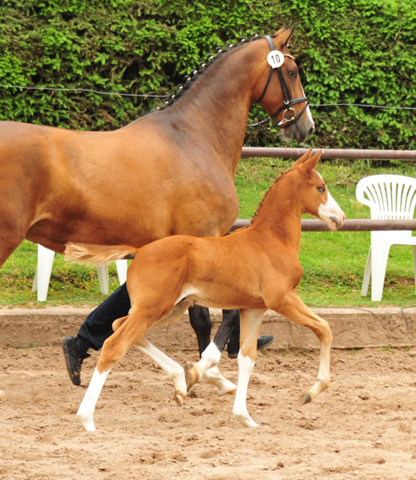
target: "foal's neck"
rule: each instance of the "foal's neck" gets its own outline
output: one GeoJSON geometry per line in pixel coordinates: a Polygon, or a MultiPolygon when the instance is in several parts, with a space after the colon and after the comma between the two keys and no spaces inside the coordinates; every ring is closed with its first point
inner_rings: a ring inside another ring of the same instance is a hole
{"type": "Polygon", "coordinates": [[[256,229],[266,232],[285,244],[294,248],[298,251],[300,247],[301,233],[301,218],[303,211],[299,196],[297,192],[301,187],[297,172],[292,172],[286,179],[283,175],[277,179],[275,183],[267,193],[260,204],[259,208],[252,220],[252,226],[256,229]]]}

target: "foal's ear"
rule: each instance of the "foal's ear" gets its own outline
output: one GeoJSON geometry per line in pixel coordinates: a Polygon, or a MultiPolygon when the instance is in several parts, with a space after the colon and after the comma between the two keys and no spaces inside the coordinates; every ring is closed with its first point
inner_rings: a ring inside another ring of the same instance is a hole
{"type": "Polygon", "coordinates": [[[296,168],[303,164],[310,158],[312,153],[312,149],[310,149],[293,164],[291,168],[296,168]]]}
{"type": "Polygon", "coordinates": [[[322,153],[322,151],[319,151],[319,152],[312,156],[311,158],[304,162],[302,166],[301,165],[302,170],[309,172],[313,170],[316,166],[318,162],[321,157],[322,153]]]}
{"type": "Polygon", "coordinates": [[[279,47],[282,48],[288,45],[289,40],[293,33],[295,29],[295,25],[292,26],[292,27],[286,30],[282,29],[274,34],[278,36],[276,40],[279,47]]]}

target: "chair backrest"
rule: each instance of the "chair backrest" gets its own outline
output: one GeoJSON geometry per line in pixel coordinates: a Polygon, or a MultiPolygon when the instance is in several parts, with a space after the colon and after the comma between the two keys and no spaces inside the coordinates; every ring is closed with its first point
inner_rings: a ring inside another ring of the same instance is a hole
{"type": "Polygon", "coordinates": [[[376,175],[366,177],[360,180],[357,186],[356,193],[357,200],[371,208],[371,219],[413,219],[416,202],[416,179],[410,177],[398,175],[384,174],[376,175]]]}

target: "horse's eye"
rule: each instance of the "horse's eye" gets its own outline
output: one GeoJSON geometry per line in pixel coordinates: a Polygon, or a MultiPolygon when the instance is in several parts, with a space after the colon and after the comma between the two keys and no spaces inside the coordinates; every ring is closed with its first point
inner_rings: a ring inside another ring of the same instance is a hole
{"type": "Polygon", "coordinates": [[[318,191],[322,193],[326,192],[325,191],[325,186],[320,186],[316,188],[318,189],[318,191]]]}
{"type": "Polygon", "coordinates": [[[291,70],[293,71],[289,71],[288,73],[291,77],[296,78],[298,74],[298,70],[291,70]]]}

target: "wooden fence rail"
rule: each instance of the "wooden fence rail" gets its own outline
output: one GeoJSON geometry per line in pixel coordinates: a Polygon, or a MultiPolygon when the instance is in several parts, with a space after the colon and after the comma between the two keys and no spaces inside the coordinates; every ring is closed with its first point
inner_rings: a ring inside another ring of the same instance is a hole
{"type": "MultiPolygon", "coordinates": [[[[394,230],[409,230],[416,231],[416,219],[379,220],[377,219],[351,219],[345,221],[343,225],[338,231],[371,231],[394,230]]],[[[302,225],[302,231],[329,231],[327,226],[322,220],[314,220],[304,219],[301,221],[302,225]]],[[[239,219],[233,224],[232,231],[233,231],[246,227],[250,224],[250,220],[239,219]]]]}
{"type": "MultiPolygon", "coordinates": [[[[382,160],[416,161],[416,150],[375,150],[353,149],[313,149],[312,152],[314,154],[321,150],[323,159],[359,159],[382,160]]],[[[305,148],[291,148],[259,147],[243,147],[241,157],[251,158],[258,157],[298,158],[309,150],[305,148]]]]}

